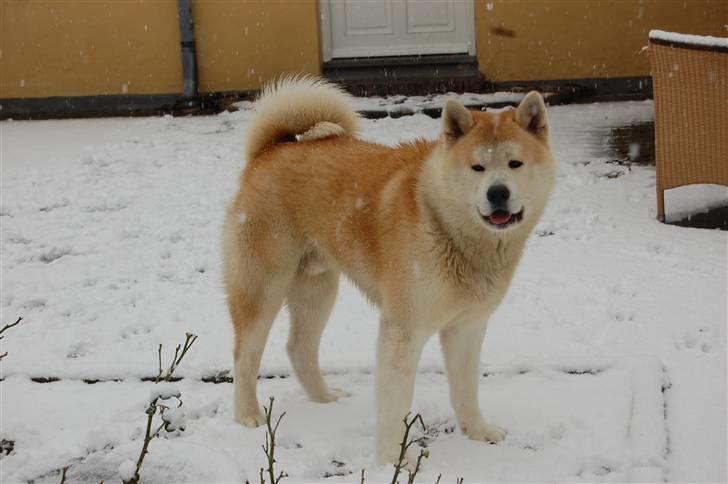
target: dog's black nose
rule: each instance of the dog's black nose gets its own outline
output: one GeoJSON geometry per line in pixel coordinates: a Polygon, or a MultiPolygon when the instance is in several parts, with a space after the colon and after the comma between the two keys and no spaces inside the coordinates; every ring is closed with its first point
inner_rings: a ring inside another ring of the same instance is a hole
{"type": "Polygon", "coordinates": [[[494,205],[504,204],[510,198],[510,192],[508,188],[504,185],[494,185],[489,188],[487,192],[487,198],[489,202],[494,205]]]}

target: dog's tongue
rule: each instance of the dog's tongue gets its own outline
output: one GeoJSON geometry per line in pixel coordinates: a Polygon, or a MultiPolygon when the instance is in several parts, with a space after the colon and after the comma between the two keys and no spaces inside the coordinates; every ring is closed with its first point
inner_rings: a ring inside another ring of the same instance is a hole
{"type": "Polygon", "coordinates": [[[491,223],[495,225],[499,225],[507,223],[511,218],[512,216],[510,212],[502,210],[497,210],[491,214],[489,218],[491,223]]]}

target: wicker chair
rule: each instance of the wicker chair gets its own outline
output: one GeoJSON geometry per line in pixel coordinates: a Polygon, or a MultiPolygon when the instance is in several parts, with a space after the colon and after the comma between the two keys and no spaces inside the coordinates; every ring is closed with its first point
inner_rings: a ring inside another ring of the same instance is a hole
{"type": "Polygon", "coordinates": [[[657,218],[665,222],[664,190],[692,184],[719,184],[728,186],[728,39],[675,34],[659,31],[650,31],[650,50],[656,118],[656,164],[657,218]]]}

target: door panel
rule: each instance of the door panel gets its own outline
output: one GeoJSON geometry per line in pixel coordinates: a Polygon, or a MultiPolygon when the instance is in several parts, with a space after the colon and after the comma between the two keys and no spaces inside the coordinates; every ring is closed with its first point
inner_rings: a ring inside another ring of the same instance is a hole
{"type": "Polygon", "coordinates": [[[325,59],[336,58],[428,54],[475,53],[473,37],[473,4],[471,0],[321,0],[324,49],[325,59]]]}
{"type": "Polygon", "coordinates": [[[444,0],[438,1],[433,0],[425,2],[414,0],[406,0],[407,29],[407,33],[438,32],[454,32],[456,27],[454,16],[454,7],[453,2],[444,0]]]}
{"type": "Polygon", "coordinates": [[[392,21],[392,4],[390,0],[370,0],[366,2],[345,0],[345,12],[346,36],[361,35],[372,35],[393,34],[392,21]]]}

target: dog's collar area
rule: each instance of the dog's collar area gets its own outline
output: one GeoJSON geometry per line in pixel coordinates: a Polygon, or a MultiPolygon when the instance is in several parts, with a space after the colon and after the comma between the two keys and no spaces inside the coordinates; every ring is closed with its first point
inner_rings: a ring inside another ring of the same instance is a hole
{"type": "Polygon", "coordinates": [[[517,213],[512,213],[506,210],[495,210],[491,215],[487,216],[481,215],[482,218],[488,225],[497,229],[505,229],[520,222],[523,217],[523,208],[517,213]]]}

